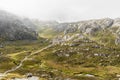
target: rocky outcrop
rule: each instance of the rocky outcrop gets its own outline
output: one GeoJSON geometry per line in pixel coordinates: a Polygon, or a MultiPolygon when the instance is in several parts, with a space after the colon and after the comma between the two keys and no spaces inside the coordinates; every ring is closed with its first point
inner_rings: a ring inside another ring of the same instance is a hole
{"type": "Polygon", "coordinates": [[[115,43],[116,45],[120,44],[120,38],[119,37],[115,39],[115,43]]]}
{"type": "Polygon", "coordinates": [[[64,41],[68,41],[74,39],[78,38],[76,39],[78,39],[82,36],[83,37],[82,33],[83,34],[94,35],[94,33],[96,33],[98,31],[103,30],[112,26],[114,22],[114,20],[109,18],[107,18],[103,19],[93,20],[83,21],[71,23],[60,23],[58,26],[57,24],[55,29],[58,33],[59,31],[65,33],[61,36],[58,35],[53,41],[53,43],[63,43],[64,41]]]}
{"type": "Polygon", "coordinates": [[[112,27],[116,27],[114,26],[119,27],[120,27],[120,18],[116,18],[115,20],[114,18],[114,22],[112,26],[112,27]]]}
{"type": "Polygon", "coordinates": [[[91,20],[86,21],[82,21],[74,23],[69,23],[66,27],[68,28],[63,32],[68,33],[72,33],[77,31],[78,32],[86,33],[92,35],[93,33],[102,29],[105,29],[111,27],[113,24],[114,20],[109,18],[104,18],[106,19],[91,20]]]}
{"type": "Polygon", "coordinates": [[[66,23],[50,22],[40,22],[40,23],[38,22],[40,26],[40,28],[44,28],[41,30],[44,30],[48,28],[53,30],[54,31],[55,31],[58,36],[53,39],[53,43],[62,43],[66,41],[68,41],[72,39],[75,39],[76,38],[76,34],[84,34],[90,36],[88,37],[93,37],[95,36],[97,32],[102,31],[107,31],[107,30],[111,32],[112,35],[113,33],[116,37],[115,44],[119,44],[120,43],[119,39],[120,41],[120,18],[112,19],[108,18],[104,18],[102,19],[97,19],[82,21],[76,22],[66,23]],[[62,32],[62,35],[58,35],[59,33],[61,34],[62,32]]]}
{"type": "Polygon", "coordinates": [[[24,21],[23,20],[23,19],[16,16],[10,13],[4,11],[0,11],[0,38],[7,40],[22,40],[31,39],[29,40],[37,39],[37,32],[35,31],[31,28],[29,27],[32,26],[35,24],[32,25],[32,22],[31,25],[29,21],[29,23],[27,23],[24,21]]]}

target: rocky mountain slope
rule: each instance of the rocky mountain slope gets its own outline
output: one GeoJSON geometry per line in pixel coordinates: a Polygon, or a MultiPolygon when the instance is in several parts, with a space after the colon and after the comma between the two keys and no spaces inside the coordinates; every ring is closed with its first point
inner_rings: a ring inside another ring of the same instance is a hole
{"type": "Polygon", "coordinates": [[[9,79],[11,80],[15,79],[13,80],[21,79],[19,80],[27,79],[27,80],[35,76],[40,79],[38,80],[116,80],[120,79],[120,44],[120,20],[119,18],[115,19],[106,18],[102,19],[91,20],[75,22],[67,23],[59,23],[55,21],[44,21],[25,19],[20,18],[13,15],[5,12],[1,12],[2,18],[0,16],[0,20],[1,24],[5,27],[0,26],[0,33],[1,35],[9,40],[20,40],[18,41],[13,41],[0,45],[0,78],[2,78],[5,80],[9,79]],[[25,39],[36,39],[37,37],[37,33],[35,32],[38,32],[40,37],[45,37],[37,40],[22,40],[25,39]],[[1,77],[4,73],[6,75],[2,77],[1,77]]]}
{"type": "Polygon", "coordinates": [[[10,13],[0,10],[0,39],[3,40],[19,40],[32,39],[30,40],[34,39],[38,39],[36,38],[38,37],[36,31],[35,31],[31,28],[29,27],[33,26],[32,27],[36,26],[31,22],[29,20],[25,20],[10,13]]]}
{"type": "MultiPolygon", "coordinates": [[[[48,31],[43,32],[49,35],[53,33],[55,33],[58,35],[53,35],[52,42],[55,46],[52,47],[43,52],[43,54],[40,54],[33,57],[34,59],[39,58],[41,57],[46,63],[46,65],[53,69],[57,69],[62,75],[62,76],[69,75],[69,78],[75,80],[116,80],[120,79],[118,76],[120,75],[120,70],[119,72],[120,66],[120,59],[119,61],[120,56],[119,51],[120,53],[120,40],[119,36],[120,28],[120,20],[119,18],[115,19],[105,18],[104,19],[90,20],[77,22],[69,23],[59,23],[56,25],[54,25],[54,27],[47,25],[48,27],[45,29],[52,28],[50,31],[51,33],[46,32],[48,31]]],[[[60,74],[56,74],[52,73],[55,75],[57,75],[61,76],[60,74]]],[[[49,73],[46,74],[50,75],[49,73]]],[[[52,70],[49,71],[52,72],[52,70]]],[[[48,78],[47,78],[48,80],[50,79],[48,78]]]]}
{"type": "MultiPolygon", "coordinates": [[[[120,43],[120,20],[119,18],[113,19],[107,18],[103,18],[105,19],[97,19],[82,21],[77,22],[65,23],[61,23],[53,22],[50,24],[47,22],[41,25],[40,23],[38,29],[39,31],[39,29],[43,31],[42,32],[41,34],[43,34],[42,37],[43,35],[46,36],[52,34],[54,34],[53,37],[57,37],[53,40],[55,41],[58,37],[59,42],[60,40],[59,38],[68,40],[67,38],[71,39],[77,36],[76,35],[80,36],[78,35],[80,34],[81,36],[81,34],[85,36],[87,36],[91,39],[95,39],[97,40],[104,37],[105,35],[103,34],[103,37],[102,34],[102,33],[106,33],[109,32],[109,35],[111,35],[111,37],[114,37],[113,43],[117,45],[120,43]]],[[[101,42],[103,41],[99,41],[99,43],[101,42]]],[[[62,39],[61,41],[63,41],[62,39]]]]}

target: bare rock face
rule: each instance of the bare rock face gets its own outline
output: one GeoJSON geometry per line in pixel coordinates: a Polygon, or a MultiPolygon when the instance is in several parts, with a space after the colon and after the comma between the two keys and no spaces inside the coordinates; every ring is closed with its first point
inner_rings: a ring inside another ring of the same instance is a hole
{"type": "Polygon", "coordinates": [[[68,28],[64,31],[67,33],[72,33],[78,31],[83,32],[81,33],[86,33],[91,34],[102,29],[105,29],[111,27],[114,21],[115,20],[108,18],[104,18],[106,19],[91,20],[86,21],[82,21],[74,23],[69,23],[66,27],[68,28]]]}
{"type": "Polygon", "coordinates": [[[112,26],[112,27],[116,27],[114,26],[119,27],[120,27],[120,18],[116,18],[115,20],[114,18],[114,22],[112,26]]]}
{"type": "Polygon", "coordinates": [[[105,19],[98,20],[97,22],[99,25],[99,27],[100,25],[102,29],[105,29],[111,27],[113,24],[114,20],[109,18],[105,18],[105,19]]]}
{"type": "Polygon", "coordinates": [[[116,38],[115,43],[118,44],[120,43],[120,18],[112,19],[108,18],[105,18],[101,19],[95,19],[83,21],[75,22],[65,23],[51,22],[53,23],[46,22],[42,22],[39,24],[43,26],[43,27],[47,26],[46,29],[49,27],[50,27],[50,29],[53,28],[51,29],[58,33],[55,34],[62,33],[64,34],[57,35],[57,38],[56,35],[54,40],[53,38],[53,43],[63,43],[65,41],[73,40],[79,38],[75,36],[77,35],[75,34],[84,34],[90,37],[95,37],[96,34],[94,34],[100,31],[108,31],[106,30],[110,31],[110,33],[116,36],[116,38]]]}
{"type": "Polygon", "coordinates": [[[27,23],[24,21],[23,20],[23,19],[16,16],[10,13],[4,11],[0,11],[0,38],[7,40],[24,40],[29,39],[27,40],[31,39],[29,40],[37,39],[37,32],[35,31],[31,28],[28,27],[30,27],[34,25],[35,24],[31,25],[32,23],[30,25],[30,21],[29,23],[27,23]]]}
{"type": "Polygon", "coordinates": [[[120,38],[116,38],[115,40],[115,44],[118,45],[120,44],[120,38]]]}
{"type": "Polygon", "coordinates": [[[117,19],[115,23],[114,19],[106,18],[102,18],[104,19],[96,19],[83,21],[75,22],[68,23],[64,23],[52,22],[53,23],[47,22],[39,22],[38,20],[37,24],[38,22],[40,26],[38,27],[42,26],[43,27],[47,27],[45,28],[50,27],[55,31],[58,32],[64,32],[64,36],[65,35],[69,33],[77,33],[75,32],[79,33],[78,32],[82,33],[86,33],[91,35],[95,33],[96,31],[103,30],[107,28],[109,28],[118,21],[119,23],[120,21],[118,20],[117,19]]]}
{"type": "Polygon", "coordinates": [[[59,34],[58,36],[57,40],[56,38],[55,41],[60,42],[62,41],[63,42],[67,40],[67,41],[70,40],[79,39],[74,35],[79,34],[87,34],[89,36],[93,36],[94,38],[95,33],[99,31],[103,31],[110,30],[111,34],[115,34],[115,36],[117,35],[115,42],[115,44],[120,44],[120,33],[119,35],[120,31],[120,20],[119,18],[115,19],[106,18],[102,19],[96,19],[84,21],[75,22],[71,23],[60,23],[54,27],[56,27],[56,30],[58,30],[64,33],[62,36],[63,37],[59,37],[59,34]],[[116,25],[117,27],[117,28],[115,27],[116,25]]]}

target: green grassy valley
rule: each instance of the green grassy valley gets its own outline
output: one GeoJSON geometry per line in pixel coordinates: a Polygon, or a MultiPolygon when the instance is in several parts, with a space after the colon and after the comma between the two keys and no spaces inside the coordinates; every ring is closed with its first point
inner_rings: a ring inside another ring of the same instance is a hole
{"type": "MultiPolygon", "coordinates": [[[[41,79],[39,80],[57,80],[55,79],[62,80],[68,79],[73,80],[115,80],[119,79],[117,77],[120,73],[120,63],[119,65],[120,59],[119,61],[120,56],[119,51],[120,53],[120,47],[118,44],[117,47],[114,43],[114,34],[112,37],[111,33],[105,34],[103,38],[104,31],[100,31],[90,38],[88,35],[83,35],[86,36],[82,38],[76,37],[68,41],[66,41],[62,43],[58,43],[54,44],[50,47],[49,47],[44,50],[39,52],[39,50],[40,50],[45,47],[52,44],[51,41],[52,41],[50,37],[50,39],[46,39],[42,38],[38,40],[28,41],[30,40],[20,41],[13,41],[3,42],[4,46],[0,48],[1,53],[0,60],[0,73],[2,73],[13,68],[14,68],[20,64],[21,60],[25,58],[25,56],[27,56],[33,53],[35,53],[27,58],[23,63],[22,66],[14,71],[9,72],[2,80],[10,79],[16,77],[20,78],[25,76],[24,75],[27,73],[31,73],[35,76],[37,76],[41,79]]],[[[76,34],[77,33],[73,34],[67,34],[71,36],[72,36],[76,34]]],[[[47,35],[48,34],[50,35],[50,33],[45,33],[43,33],[47,35]]]]}
{"type": "MultiPolygon", "coordinates": [[[[120,30],[118,26],[114,26],[115,23],[114,23],[110,21],[114,21],[111,19],[99,19],[101,20],[87,21],[82,22],[66,23],[47,22],[43,24],[42,23],[44,22],[33,22],[36,27],[36,28],[29,32],[24,31],[26,33],[22,34],[19,34],[19,38],[13,33],[9,40],[2,38],[1,37],[0,46],[0,80],[29,80],[29,78],[34,78],[31,80],[119,80],[120,78],[120,47],[120,43],[119,32],[120,30]],[[33,36],[33,32],[31,31],[35,31],[33,36]],[[32,37],[36,36],[36,39],[32,37]]],[[[28,28],[28,31],[33,28],[28,28]]],[[[7,36],[9,36],[8,33],[7,36]]],[[[9,29],[12,30],[14,29],[9,29]]]]}

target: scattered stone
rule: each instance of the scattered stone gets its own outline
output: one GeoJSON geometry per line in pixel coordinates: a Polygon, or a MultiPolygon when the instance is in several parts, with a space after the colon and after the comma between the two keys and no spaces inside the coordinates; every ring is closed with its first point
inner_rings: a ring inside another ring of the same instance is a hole
{"type": "Polygon", "coordinates": [[[118,74],[115,76],[118,78],[120,78],[120,75],[118,74]]]}
{"type": "Polygon", "coordinates": [[[73,44],[73,43],[68,46],[73,47],[80,45],[78,44],[73,44]]]}
{"type": "Polygon", "coordinates": [[[39,77],[33,76],[32,77],[26,78],[13,78],[9,80],[39,80],[39,77]]]}
{"type": "Polygon", "coordinates": [[[115,39],[115,43],[116,45],[120,44],[120,38],[119,37],[115,39]]]}
{"type": "Polygon", "coordinates": [[[0,48],[4,48],[5,47],[1,44],[0,43],[0,48]]]}
{"type": "Polygon", "coordinates": [[[65,54],[66,58],[67,57],[71,56],[69,54],[65,54]]]}
{"type": "Polygon", "coordinates": [[[95,77],[95,76],[90,74],[86,74],[85,76],[90,77],[95,77]]]}
{"type": "Polygon", "coordinates": [[[47,74],[42,74],[41,76],[42,78],[49,77],[51,77],[47,74]]]}
{"type": "Polygon", "coordinates": [[[0,73],[0,79],[2,79],[5,75],[2,74],[4,73],[0,73]]]}
{"type": "Polygon", "coordinates": [[[91,48],[100,48],[100,46],[96,45],[91,48]]]}
{"type": "Polygon", "coordinates": [[[33,73],[29,73],[25,76],[27,76],[27,78],[34,76],[31,74],[33,73]]]}
{"type": "Polygon", "coordinates": [[[99,54],[97,53],[95,53],[94,56],[99,56],[99,54]]]}

